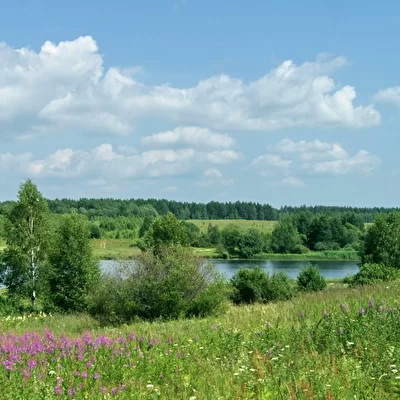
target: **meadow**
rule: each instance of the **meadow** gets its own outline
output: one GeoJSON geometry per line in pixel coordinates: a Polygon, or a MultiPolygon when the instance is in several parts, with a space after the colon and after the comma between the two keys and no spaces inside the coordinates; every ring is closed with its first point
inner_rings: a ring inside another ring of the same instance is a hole
{"type": "Polygon", "coordinates": [[[218,227],[221,230],[228,226],[233,225],[237,226],[240,230],[245,231],[252,228],[257,230],[262,233],[272,233],[273,230],[277,223],[277,221],[248,220],[240,219],[235,219],[231,220],[227,219],[222,219],[218,220],[191,220],[187,221],[194,224],[199,227],[202,233],[206,233],[209,225],[213,225],[218,227]]]}
{"type": "Polygon", "coordinates": [[[353,289],[336,286],[323,292],[300,295],[291,301],[262,305],[236,306],[228,305],[226,313],[204,319],[181,320],[165,322],[138,322],[128,326],[105,328],[86,315],[65,316],[55,315],[8,316],[1,319],[0,355],[3,372],[0,376],[1,391],[0,399],[50,399],[54,398],[101,399],[268,399],[398,399],[400,395],[400,313],[399,306],[400,282],[392,282],[380,285],[353,289]]]}

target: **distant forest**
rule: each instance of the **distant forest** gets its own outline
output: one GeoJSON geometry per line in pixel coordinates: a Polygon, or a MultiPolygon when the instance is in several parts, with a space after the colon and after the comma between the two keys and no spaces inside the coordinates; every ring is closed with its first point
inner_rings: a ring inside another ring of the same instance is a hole
{"type": "MultiPolygon", "coordinates": [[[[275,221],[286,215],[295,215],[307,211],[313,214],[334,214],[355,213],[364,223],[373,222],[378,214],[398,211],[400,208],[390,208],[376,207],[370,208],[327,206],[301,206],[297,207],[285,206],[278,209],[268,204],[263,204],[252,202],[222,202],[212,201],[208,203],[181,202],[162,199],[131,199],[127,200],[106,198],[102,199],[91,199],[83,198],[78,200],[62,199],[48,200],[50,210],[55,214],[79,213],[85,215],[90,219],[94,219],[98,217],[153,217],[171,212],[178,218],[183,220],[196,219],[231,219],[264,220],[275,221]]],[[[8,201],[0,203],[0,214],[5,214],[13,202],[8,201]]]]}

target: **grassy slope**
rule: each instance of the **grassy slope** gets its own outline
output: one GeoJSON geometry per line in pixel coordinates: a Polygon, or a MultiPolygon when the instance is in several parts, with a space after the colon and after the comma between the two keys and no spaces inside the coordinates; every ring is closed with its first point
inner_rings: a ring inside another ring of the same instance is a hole
{"type": "MultiPolygon", "coordinates": [[[[98,392],[100,386],[113,387],[117,375],[127,386],[127,390],[117,398],[130,399],[158,398],[169,399],[283,399],[399,399],[399,391],[397,366],[400,361],[400,338],[398,334],[399,310],[379,312],[377,306],[384,304],[397,307],[400,290],[399,282],[355,289],[341,288],[320,293],[300,295],[292,301],[273,304],[236,307],[230,305],[225,315],[205,319],[133,324],[116,328],[101,328],[89,317],[58,316],[41,319],[11,320],[3,322],[3,331],[20,334],[30,331],[41,331],[46,327],[58,334],[64,333],[75,336],[89,329],[92,335],[114,337],[128,336],[132,332],[141,339],[132,341],[132,354],[127,357],[122,353],[116,357],[110,349],[110,356],[105,356],[103,350],[98,350],[95,368],[101,376],[99,383],[89,380],[85,383],[90,399],[98,392]],[[345,304],[351,309],[349,313],[341,310],[340,304],[345,304]],[[374,309],[370,309],[368,303],[372,297],[375,303],[374,309]],[[366,316],[360,316],[360,308],[366,308],[366,316]],[[134,368],[124,368],[130,359],[134,368]],[[150,338],[156,342],[155,346],[148,346],[150,338]],[[326,309],[328,317],[321,317],[326,309]]],[[[49,370],[62,363],[61,374],[66,382],[85,380],[73,377],[73,371],[84,369],[85,361],[65,360],[49,355],[49,370]]],[[[13,390],[17,393],[30,387],[16,373],[0,375],[0,382],[5,391],[13,390]]],[[[48,374],[45,379],[51,391],[55,383],[55,378],[48,374]]],[[[40,386],[42,381],[34,384],[40,386]]]]}
{"type": "Polygon", "coordinates": [[[207,232],[207,227],[208,229],[209,224],[218,226],[221,230],[227,226],[232,225],[236,225],[239,229],[243,230],[247,230],[251,228],[254,228],[264,233],[271,233],[273,229],[277,222],[276,221],[238,220],[189,220],[188,222],[193,223],[200,228],[203,233],[207,232]]]}

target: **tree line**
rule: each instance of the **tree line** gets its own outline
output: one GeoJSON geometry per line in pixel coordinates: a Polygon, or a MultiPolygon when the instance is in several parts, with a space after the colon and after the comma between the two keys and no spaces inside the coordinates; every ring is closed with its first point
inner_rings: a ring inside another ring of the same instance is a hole
{"type": "MultiPolygon", "coordinates": [[[[177,218],[171,213],[152,219],[143,219],[149,223],[142,232],[142,253],[134,258],[134,262],[122,263],[110,274],[101,274],[89,243],[90,227],[87,218],[77,213],[62,215],[55,226],[51,222],[51,215],[47,202],[32,182],[27,180],[20,188],[17,202],[13,203],[5,216],[4,234],[7,246],[0,253],[0,283],[7,287],[6,298],[21,304],[31,301],[31,309],[37,309],[38,305],[47,310],[66,312],[88,312],[104,323],[130,322],[136,318],[153,320],[208,315],[220,311],[228,298],[236,303],[261,301],[265,302],[289,299],[299,291],[324,290],[326,283],[315,266],[306,266],[295,282],[283,273],[270,276],[259,269],[242,269],[228,282],[218,275],[213,266],[194,254],[190,246],[192,224],[177,218]]],[[[292,251],[297,246],[317,249],[353,245],[356,240],[361,258],[360,272],[345,281],[351,285],[370,284],[399,277],[400,265],[400,213],[381,214],[375,223],[364,232],[364,225],[359,215],[351,212],[341,215],[316,215],[305,211],[297,215],[290,215],[280,220],[270,237],[270,246],[280,251],[292,251]],[[283,249],[289,244],[294,247],[283,249]]],[[[267,235],[263,239],[257,230],[240,231],[234,226],[229,226],[220,232],[211,224],[206,234],[208,240],[219,240],[226,251],[247,256],[265,246],[267,235]]],[[[4,295],[0,295],[0,307],[3,303],[4,295]]]]}
{"type": "MultiPolygon", "coordinates": [[[[49,210],[55,214],[61,214],[78,213],[86,216],[91,220],[97,217],[138,217],[142,218],[168,215],[168,211],[180,219],[186,220],[193,219],[231,219],[264,220],[274,221],[288,215],[295,215],[305,212],[313,214],[325,214],[334,215],[345,214],[349,212],[357,214],[364,223],[373,222],[376,216],[383,213],[398,212],[399,208],[365,207],[314,206],[301,206],[297,207],[285,206],[278,209],[268,204],[241,201],[231,202],[221,202],[213,201],[206,203],[184,202],[162,199],[131,199],[127,200],[106,198],[100,199],[93,199],[83,198],[78,200],[68,199],[60,199],[48,200],[49,210]]],[[[0,215],[5,214],[14,205],[12,201],[0,202],[0,215]]]]}

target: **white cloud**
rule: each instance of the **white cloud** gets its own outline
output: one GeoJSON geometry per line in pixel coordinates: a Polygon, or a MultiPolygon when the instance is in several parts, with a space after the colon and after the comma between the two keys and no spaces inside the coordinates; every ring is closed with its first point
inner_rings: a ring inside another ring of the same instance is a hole
{"type": "Polygon", "coordinates": [[[144,145],[158,146],[162,147],[174,145],[187,146],[198,149],[220,148],[223,149],[232,147],[235,142],[233,138],[228,135],[217,133],[207,128],[195,127],[177,127],[177,128],[142,138],[141,141],[144,145]]]}
{"type": "Polygon", "coordinates": [[[115,148],[110,144],[103,144],[88,151],[76,150],[68,148],[58,150],[41,159],[35,159],[31,153],[19,154],[0,153],[0,172],[14,173],[13,169],[18,166],[20,173],[31,177],[41,178],[46,177],[75,178],[85,178],[91,186],[98,186],[108,182],[114,182],[132,178],[161,177],[183,175],[193,170],[200,169],[211,164],[225,164],[240,159],[240,154],[230,150],[226,150],[219,152],[202,152],[189,148],[152,150],[139,153],[133,153],[124,148],[115,148]]]}
{"type": "MultiPolygon", "coordinates": [[[[318,174],[341,175],[353,173],[357,173],[368,174],[374,171],[380,164],[380,160],[377,156],[371,155],[367,150],[361,150],[351,156],[340,144],[332,142],[323,142],[318,140],[310,141],[302,141],[296,142],[289,139],[283,139],[275,145],[270,147],[270,153],[262,155],[253,160],[252,164],[279,170],[284,174],[290,175],[294,171],[297,172],[302,171],[306,174],[318,174]]],[[[289,175],[282,183],[295,185],[296,181],[289,175]]],[[[271,170],[263,170],[259,172],[264,176],[271,175],[271,170]]]]}
{"type": "Polygon", "coordinates": [[[261,165],[269,167],[278,168],[283,168],[281,169],[289,168],[292,163],[292,161],[291,160],[283,159],[280,155],[272,154],[265,154],[256,158],[252,163],[254,165],[261,165]]]}
{"type": "Polygon", "coordinates": [[[382,90],[377,93],[374,97],[376,101],[392,104],[400,108],[400,86],[396,86],[394,87],[390,87],[382,90]]]}
{"type": "Polygon", "coordinates": [[[229,186],[233,184],[234,180],[229,178],[225,178],[223,174],[219,169],[215,168],[207,168],[203,173],[205,179],[195,184],[198,186],[229,186]]]}
{"type": "Polygon", "coordinates": [[[132,133],[136,121],[140,118],[156,118],[184,125],[199,125],[218,130],[247,130],[264,131],[303,126],[336,126],[359,127],[375,125],[380,122],[380,115],[371,105],[361,106],[354,105],[356,93],[352,86],[337,86],[330,74],[347,63],[342,57],[327,59],[319,58],[315,61],[297,65],[291,60],[286,61],[257,80],[248,82],[225,75],[211,76],[188,88],[179,88],[168,85],[147,85],[135,79],[136,69],[104,68],[102,58],[94,38],[88,36],[55,44],[47,41],[38,52],[26,48],[16,49],[0,43],[0,131],[3,135],[29,137],[39,134],[67,132],[71,130],[79,132],[126,134],[132,133]]]}
{"type": "Polygon", "coordinates": [[[282,180],[282,184],[285,185],[295,187],[303,187],[305,186],[304,182],[294,177],[287,177],[282,180]]]}

